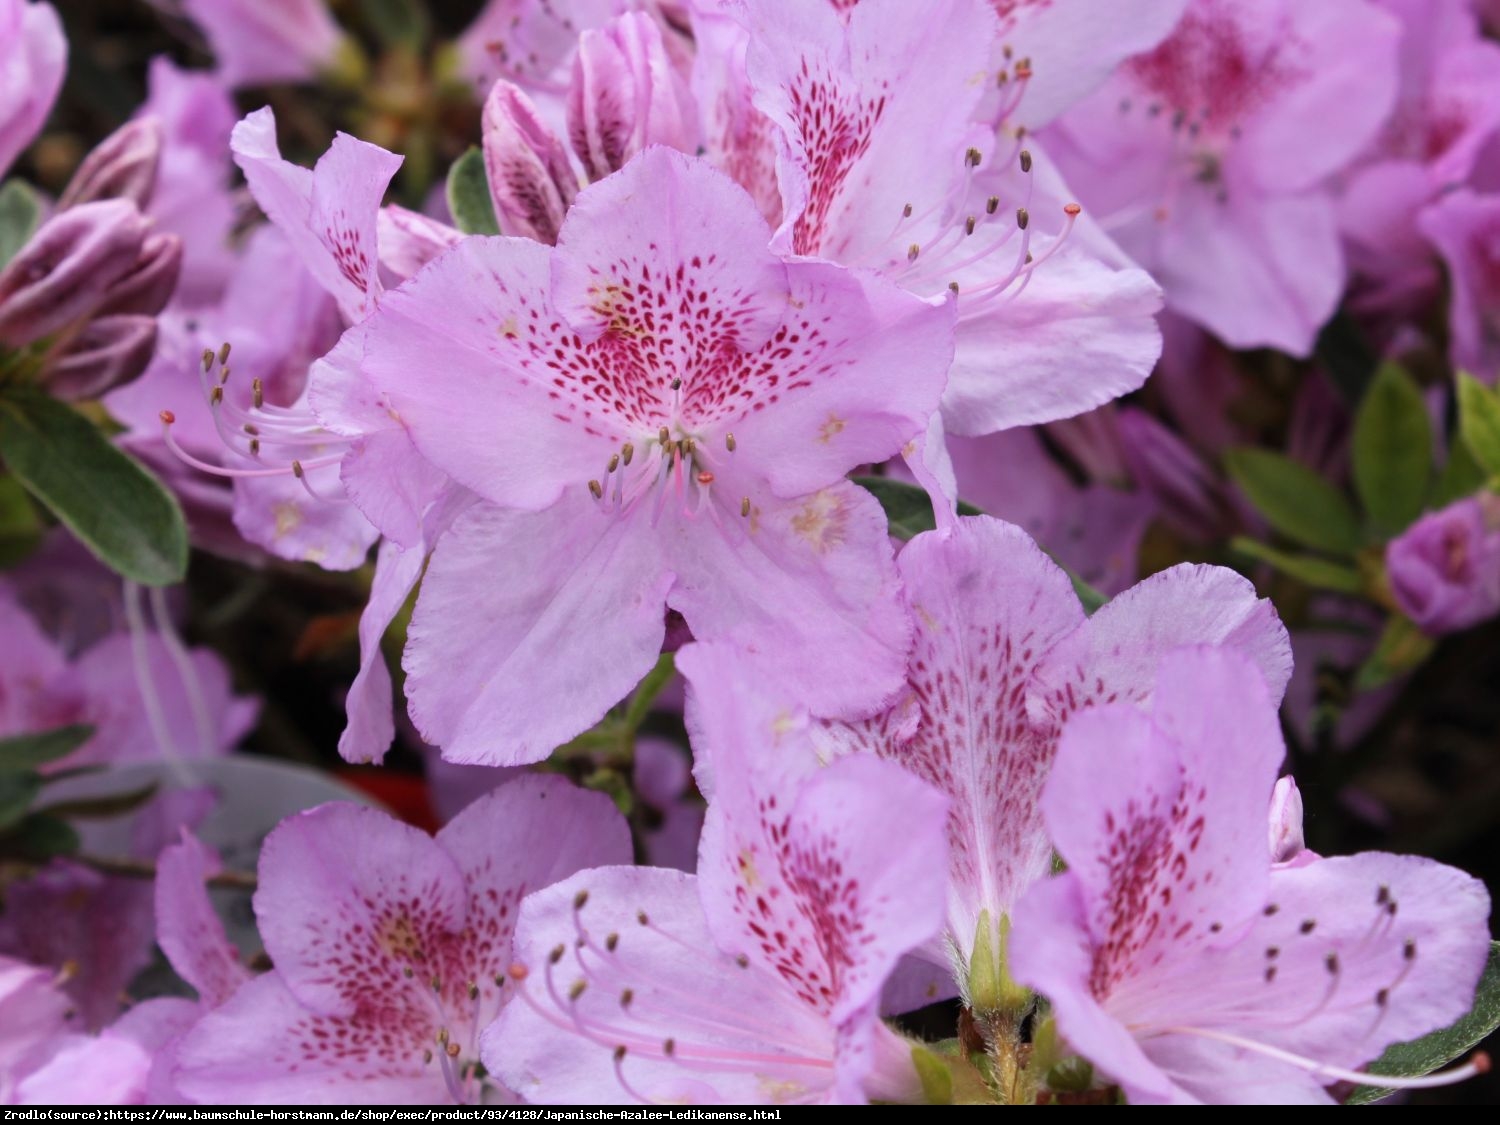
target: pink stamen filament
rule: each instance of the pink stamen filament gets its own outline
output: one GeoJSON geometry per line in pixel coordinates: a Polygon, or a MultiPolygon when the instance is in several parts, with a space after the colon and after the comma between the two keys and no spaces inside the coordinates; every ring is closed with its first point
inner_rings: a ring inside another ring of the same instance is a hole
{"type": "MultiPolygon", "coordinates": [[[[211,464],[190,454],[177,443],[170,430],[176,418],[168,411],[163,411],[162,416],[164,440],[169,450],[180,460],[191,467],[210,475],[227,478],[258,478],[283,476],[297,472],[294,466],[269,469],[231,469],[211,464]]],[[[299,463],[304,475],[307,471],[339,463],[344,455],[338,454],[299,463]]]]}

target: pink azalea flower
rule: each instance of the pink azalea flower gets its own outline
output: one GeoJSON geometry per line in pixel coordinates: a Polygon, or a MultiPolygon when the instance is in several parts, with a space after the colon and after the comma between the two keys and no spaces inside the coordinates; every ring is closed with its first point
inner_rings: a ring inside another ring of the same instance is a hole
{"type": "Polygon", "coordinates": [[[203,30],[218,64],[218,73],[230,88],[253,85],[309,82],[335,63],[344,37],[323,0],[176,0],[187,16],[203,30]]]}
{"type": "Polygon", "coordinates": [[[784,262],[766,249],[770,233],[744,193],[705,164],[657,147],[577,197],[554,250],[529,240],[470,238],[385,299],[365,327],[360,374],[401,421],[422,457],[486,501],[463,512],[436,545],[409,636],[407,685],[414,721],[450,760],[507,764],[536,760],[593,723],[645,673],[662,647],[665,607],[679,610],[699,637],[723,636],[816,663],[814,705],[830,709],[872,707],[897,686],[908,630],[889,594],[895,579],[882,511],[842,476],[857,464],[887,457],[920,432],[937,400],[951,348],[951,308],[914,299],[878,279],[818,262],[784,262]]]}
{"type": "Polygon", "coordinates": [[[66,66],[67,44],[57,12],[50,4],[28,0],[0,0],[0,178],[6,173],[19,154],[31,143],[45,122],[62,84],[66,66]]]}
{"type": "Polygon", "coordinates": [[[1391,590],[1399,607],[1426,633],[1436,636],[1467,629],[1500,613],[1500,499],[1484,494],[1457,501],[1443,509],[1425,515],[1386,546],[1386,564],[1391,590]]]}
{"type": "Polygon", "coordinates": [[[504,79],[531,90],[556,93],[566,88],[568,68],[582,31],[599,26],[625,6],[622,0],[490,0],[457,41],[464,71],[481,91],[486,91],[498,80],[504,79]]]}
{"type": "Polygon", "coordinates": [[[889,713],[867,723],[823,723],[820,754],[873,753],[901,764],[950,795],[948,901],[945,940],[961,980],[966,978],[983,919],[992,929],[988,946],[996,956],[1002,919],[1014,915],[1020,894],[1049,870],[1053,847],[1036,801],[1050,771],[1062,725],[1075,712],[1104,702],[1149,700],[1162,654],[1184,644],[1224,645],[1247,653],[1279,693],[1291,672],[1287,635],[1271,608],[1242,577],[1224,569],[1186,564],[1155,575],[1115,598],[1087,619],[1068,578],[1020,529],[988,517],[960,519],[952,529],[915,537],[897,558],[918,635],[908,667],[908,692],[889,713]]]}
{"type": "Polygon", "coordinates": [[[1329,177],[1347,166],[1375,136],[1394,105],[1399,25],[1367,0],[1336,0],[1312,6],[1288,0],[1194,0],[1172,34],[1154,50],[1129,61],[1097,93],[1064,115],[1045,137],[1081,198],[1126,250],[1164,286],[1170,308],[1202,324],[1235,347],[1272,346],[1304,356],[1341,295],[1345,274],[1329,177]]]}
{"type": "Polygon", "coordinates": [[[606,797],[576,789],[557,777],[529,776],[509,784],[471,805],[434,838],[370,809],[331,803],[285,821],[265,840],[255,907],[262,937],[275,969],[246,983],[193,1027],[178,1045],[174,1079],[183,1094],[199,1102],[428,1104],[477,1101],[485,1081],[475,1073],[479,1033],[503,1006],[503,975],[512,960],[511,934],[522,897],[586,867],[629,861],[629,831],[606,797]],[[534,846],[543,837],[553,842],[546,850],[534,846]]]}
{"type": "Polygon", "coordinates": [[[1032,889],[1018,907],[1012,945],[1014,974],[1050,999],[1062,1035],[1138,1103],[1328,1103],[1326,1086],[1339,1082],[1421,1086],[1452,1079],[1374,1079],[1355,1070],[1390,1045],[1444,1027],[1468,1011],[1487,955],[1489,900],[1481,884],[1460,872],[1422,858],[1371,853],[1276,866],[1267,844],[1267,813],[1284,751],[1274,701],[1253,664],[1238,652],[1186,650],[1164,658],[1150,710],[1108,704],[1070,720],[1041,803],[1047,827],[1069,871],[1032,889]]]}
{"type": "Polygon", "coordinates": [[[0,1104],[16,1104],[18,1084],[50,1056],[56,1038],[66,1032],[69,1006],[68,998],[56,988],[54,971],[0,955],[0,1104]]]}
{"type": "Polygon", "coordinates": [[[1469,178],[1481,149],[1500,126],[1500,46],[1483,38],[1468,0],[1379,0],[1402,24],[1398,97],[1393,115],[1346,180],[1338,211],[1340,227],[1349,245],[1351,266],[1363,277],[1362,304],[1388,303],[1410,295],[1429,296],[1440,279],[1416,220],[1420,209],[1469,178]]]}
{"type": "Polygon", "coordinates": [[[1491,383],[1500,375],[1500,281],[1500,195],[1480,195],[1465,189],[1454,192],[1421,213],[1417,225],[1437,250],[1447,268],[1452,292],[1449,312],[1451,360],[1456,365],[1491,383]]]}
{"type": "Polygon", "coordinates": [[[1075,415],[1140,386],[1161,350],[1153,315],[1161,305],[1159,288],[1098,231],[1077,221],[1079,209],[1042,154],[979,123],[980,99],[994,77],[988,61],[997,32],[996,15],[983,0],[947,0],[936,7],[893,0],[864,0],[842,20],[832,5],[785,0],[757,0],[746,7],[751,37],[747,65],[756,104],[778,129],[777,174],[786,206],[778,241],[790,251],[878,269],[904,288],[923,297],[957,292],[956,354],[943,402],[943,425],[950,433],[973,435],[1075,415]]]}
{"type": "Polygon", "coordinates": [[[810,754],[767,754],[774,741],[806,742],[807,731],[763,725],[745,699],[743,667],[733,655],[697,644],[679,655],[712,730],[704,733],[717,780],[695,876],[653,868],[606,868],[582,873],[525,901],[517,928],[517,995],[483,1037],[485,1064],[528,1102],[862,1103],[869,1099],[912,1100],[919,1092],[908,1046],[878,1020],[880,989],[902,955],[935,934],[942,912],[942,887],[930,874],[943,866],[943,797],[893,765],[861,757],[815,771],[810,754]]]}

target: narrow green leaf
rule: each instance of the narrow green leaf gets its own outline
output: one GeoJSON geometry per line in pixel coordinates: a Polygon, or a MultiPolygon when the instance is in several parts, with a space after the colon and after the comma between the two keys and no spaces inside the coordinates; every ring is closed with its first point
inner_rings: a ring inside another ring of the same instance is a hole
{"type": "Polygon", "coordinates": [[[154,587],[180,582],[186,574],[188,551],[187,529],[177,501],[151,474],[109,442],[97,428],[68,406],[33,391],[18,393],[0,403],[0,450],[11,470],[100,560],[127,578],[154,587]]]}
{"type": "Polygon", "coordinates": [[[1461,435],[1478,463],[1490,476],[1500,476],[1500,394],[1486,387],[1472,376],[1461,372],[1458,376],[1459,424],[1461,435]]]}
{"type": "Polygon", "coordinates": [[[14,830],[0,838],[0,854],[13,855],[35,862],[44,862],[58,856],[76,853],[82,843],[79,834],[68,823],[53,816],[35,814],[26,817],[14,830]]]}
{"type": "MultiPolygon", "coordinates": [[[[1492,942],[1487,965],[1478,984],[1474,1005],[1470,1012],[1450,1027],[1407,1043],[1393,1045],[1365,1069],[1373,1073],[1398,1077],[1419,1077],[1430,1073],[1459,1058],[1500,1027],[1500,943],[1492,942]]],[[[1393,1090],[1373,1087],[1358,1087],[1344,1104],[1367,1104],[1389,1095],[1393,1090]]]]}
{"type": "Polygon", "coordinates": [[[39,225],[41,214],[40,203],[34,191],[22,181],[13,179],[0,188],[0,268],[4,267],[26,243],[39,225]]]}
{"type": "Polygon", "coordinates": [[[376,36],[387,46],[405,46],[418,49],[424,45],[430,32],[430,22],[424,6],[414,0],[362,0],[361,7],[365,19],[376,36]]]}
{"type": "Polygon", "coordinates": [[[64,757],[83,745],[95,732],[92,726],[76,724],[41,732],[0,739],[0,773],[11,773],[32,770],[43,764],[64,757]]]}
{"type": "Polygon", "coordinates": [[[1359,595],[1364,589],[1364,579],[1354,567],[1314,556],[1290,554],[1248,538],[1237,535],[1231,542],[1231,548],[1240,554],[1266,563],[1311,587],[1359,595]]]}
{"type": "Polygon", "coordinates": [[[653,703],[671,680],[675,670],[674,654],[666,653],[661,656],[651,670],[642,680],[631,697],[623,721],[624,729],[633,736],[647,716],[653,703]]]}
{"type": "Polygon", "coordinates": [[[1428,658],[1435,647],[1435,641],[1426,635],[1408,618],[1397,615],[1390,618],[1382,632],[1375,649],[1356,673],[1355,686],[1360,691],[1375,690],[1397,676],[1415,669],[1428,658]]]}
{"type": "Polygon", "coordinates": [[[495,235],[501,233],[495,212],[482,153],[477,147],[472,146],[452,164],[447,181],[447,200],[457,228],[467,234],[495,235]]]}
{"type": "Polygon", "coordinates": [[[1433,488],[1430,504],[1434,509],[1444,507],[1464,497],[1472,495],[1484,486],[1486,478],[1485,472],[1475,459],[1466,441],[1459,438],[1451,442],[1448,459],[1433,488]]]}
{"type": "Polygon", "coordinates": [[[1421,514],[1432,472],[1432,436],[1426,406],[1418,386],[1399,365],[1389,363],[1382,366],[1370,384],[1356,414],[1352,438],[1352,471],[1356,490],[1376,532],[1386,539],[1400,533],[1421,514]]]}
{"type": "MultiPolygon", "coordinates": [[[[904,542],[921,533],[934,530],[936,523],[931,501],[925,490],[915,485],[885,477],[860,476],[852,481],[872,494],[887,514],[889,534],[904,542]]],[[[1108,597],[1063,566],[1087,614],[1091,614],[1108,601],[1108,597]]],[[[958,504],[958,514],[966,516],[983,515],[983,511],[961,500],[958,504]]],[[[1048,556],[1057,559],[1048,551],[1048,556]]]]}
{"type": "Polygon", "coordinates": [[[953,1077],[949,1064],[921,1043],[912,1043],[910,1048],[913,1067],[919,1078],[924,1104],[933,1105],[948,1105],[953,1103],[953,1077]]]}
{"type": "Polygon", "coordinates": [[[40,776],[33,772],[0,773],[0,831],[6,830],[26,816],[36,796],[40,792],[42,784],[40,776]]]}
{"type": "Polygon", "coordinates": [[[1275,529],[1308,547],[1338,554],[1352,553],[1363,544],[1360,522],[1349,500],[1338,490],[1310,469],[1279,453],[1255,448],[1230,449],[1224,456],[1228,472],[1258,510],[1275,529]]]}
{"type": "Polygon", "coordinates": [[[127,791],[88,798],[80,798],[41,806],[37,810],[37,814],[69,819],[106,819],[137,810],[154,796],[158,788],[155,782],[127,791]]]}

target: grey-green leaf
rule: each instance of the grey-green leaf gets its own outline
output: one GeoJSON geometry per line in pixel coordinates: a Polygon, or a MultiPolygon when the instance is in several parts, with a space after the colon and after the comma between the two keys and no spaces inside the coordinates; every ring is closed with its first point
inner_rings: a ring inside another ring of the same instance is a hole
{"type": "Polygon", "coordinates": [[[1500,476],[1500,393],[1485,386],[1472,376],[1460,372],[1458,379],[1459,422],[1461,434],[1478,464],[1491,476],[1500,476]]]}
{"type": "Polygon", "coordinates": [[[188,558],[188,536],[182,512],[175,498],[145,469],[114,446],[95,426],[69,407],[32,390],[0,400],[0,451],[9,467],[35,497],[49,508],[101,561],[129,579],[150,586],[172,585],[185,577],[188,558]]]}
{"type": "MultiPolygon", "coordinates": [[[[908,483],[884,477],[853,477],[854,482],[875,496],[887,515],[889,534],[904,542],[921,533],[934,530],[936,525],[931,499],[923,489],[908,483]]],[[[1086,612],[1091,614],[1108,600],[1105,595],[1064,567],[1086,612]]],[[[960,515],[971,516],[985,514],[973,505],[960,501],[957,508],[960,515]]]]}
{"type": "Polygon", "coordinates": [[[66,756],[84,744],[94,734],[94,727],[82,724],[75,724],[41,732],[0,739],[0,773],[11,773],[32,770],[41,765],[66,756]]]}
{"type": "Polygon", "coordinates": [[[1432,436],[1427,410],[1420,389],[1399,365],[1388,363],[1380,368],[1367,389],[1356,416],[1352,438],[1352,469],[1356,490],[1376,532],[1385,539],[1400,533],[1421,514],[1432,472],[1432,436]]]}
{"type": "Polygon", "coordinates": [[[0,268],[4,267],[29,240],[39,224],[41,213],[41,207],[35,192],[22,181],[13,179],[0,188],[0,268]]]}
{"type": "Polygon", "coordinates": [[[34,772],[0,773],[0,832],[8,829],[26,816],[42,785],[40,776],[34,772]]]}
{"type": "Polygon", "coordinates": [[[1347,497],[1312,470],[1281,454],[1257,448],[1230,449],[1225,455],[1226,469],[1254,506],[1276,530],[1308,547],[1337,554],[1351,554],[1362,545],[1363,539],[1359,519],[1347,497]]]}
{"type": "MultiPolygon", "coordinates": [[[[1397,1077],[1419,1077],[1430,1073],[1455,1060],[1474,1047],[1500,1026],[1500,943],[1491,942],[1488,962],[1479,982],[1471,1011],[1450,1027],[1407,1043],[1393,1045],[1366,1068],[1369,1072],[1397,1077]]],[[[1357,1088],[1345,1104],[1367,1104],[1389,1095],[1393,1090],[1367,1086],[1357,1088]]]]}
{"type": "Polygon", "coordinates": [[[494,235],[501,234],[487,177],[483,155],[479,148],[472,146],[450,167],[446,188],[449,207],[457,228],[467,234],[494,235]]]}
{"type": "Polygon", "coordinates": [[[1477,462],[1467,443],[1462,440],[1454,440],[1450,445],[1448,459],[1433,488],[1430,504],[1434,509],[1444,507],[1464,497],[1472,495],[1484,486],[1486,477],[1485,471],[1477,462]]]}

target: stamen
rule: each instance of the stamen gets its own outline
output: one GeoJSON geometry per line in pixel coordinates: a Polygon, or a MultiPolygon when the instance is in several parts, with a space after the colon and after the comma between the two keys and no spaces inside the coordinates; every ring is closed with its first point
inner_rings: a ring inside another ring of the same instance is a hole
{"type": "Polygon", "coordinates": [[[731,431],[725,434],[725,441],[726,449],[731,453],[736,452],[737,444],[734,434],[731,431]]]}

